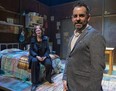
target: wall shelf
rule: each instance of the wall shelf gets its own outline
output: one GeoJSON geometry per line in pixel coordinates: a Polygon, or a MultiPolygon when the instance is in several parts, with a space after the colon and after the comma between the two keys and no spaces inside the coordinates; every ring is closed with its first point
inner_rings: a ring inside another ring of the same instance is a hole
{"type": "Polygon", "coordinates": [[[20,15],[20,13],[8,10],[1,6],[0,7],[0,11],[3,11],[9,13],[20,15]]]}
{"type": "Polygon", "coordinates": [[[23,27],[23,25],[14,24],[5,22],[6,21],[0,21],[0,24],[3,25],[14,26],[19,27],[23,27]]]}

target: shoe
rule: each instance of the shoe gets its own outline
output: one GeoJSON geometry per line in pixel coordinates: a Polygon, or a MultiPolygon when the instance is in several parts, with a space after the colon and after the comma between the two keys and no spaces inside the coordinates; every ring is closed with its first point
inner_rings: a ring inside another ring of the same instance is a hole
{"type": "Polygon", "coordinates": [[[55,83],[53,81],[49,79],[50,80],[46,79],[43,81],[47,82],[52,83],[50,84],[55,83]]]}
{"type": "Polygon", "coordinates": [[[50,79],[46,79],[48,82],[52,84],[53,83],[55,83],[50,79]]]}
{"type": "Polygon", "coordinates": [[[51,83],[49,84],[55,83],[51,80],[47,82],[51,83]]]}
{"type": "Polygon", "coordinates": [[[36,91],[37,85],[32,85],[31,91],[36,91]]]}

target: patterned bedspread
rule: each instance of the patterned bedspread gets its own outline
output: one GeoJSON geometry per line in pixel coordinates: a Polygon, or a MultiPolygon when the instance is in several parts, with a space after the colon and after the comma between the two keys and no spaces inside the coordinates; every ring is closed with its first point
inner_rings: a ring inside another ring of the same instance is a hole
{"type": "MultiPolygon", "coordinates": [[[[18,63],[21,61],[25,62],[26,63],[28,59],[29,52],[28,51],[24,51],[19,49],[6,49],[2,51],[0,51],[1,66],[1,70],[3,70],[5,74],[6,75],[11,76],[24,80],[28,78],[30,78],[30,72],[24,68],[25,69],[18,67],[18,63]]],[[[54,71],[57,73],[62,72],[63,68],[61,64],[61,62],[60,58],[56,58],[52,60],[54,71]]],[[[43,65],[41,65],[41,76],[43,76],[44,69],[45,69],[43,65]]]]}
{"type": "Polygon", "coordinates": [[[6,76],[7,75],[10,76],[8,75],[22,79],[25,79],[29,77],[30,75],[30,73],[25,70],[21,69],[18,68],[17,65],[19,61],[20,58],[25,55],[26,56],[28,56],[29,52],[28,54],[28,51],[24,51],[19,49],[6,49],[2,51],[0,51],[1,65],[1,70],[3,70],[6,76]]]}

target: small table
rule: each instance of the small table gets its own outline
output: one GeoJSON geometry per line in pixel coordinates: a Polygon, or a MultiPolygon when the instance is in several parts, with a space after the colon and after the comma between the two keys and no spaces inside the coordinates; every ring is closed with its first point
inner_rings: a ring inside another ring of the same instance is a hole
{"type": "Polygon", "coordinates": [[[111,75],[113,70],[113,62],[114,58],[113,60],[114,56],[114,48],[108,47],[106,47],[105,54],[108,54],[109,55],[108,59],[109,58],[108,62],[109,60],[109,70],[108,74],[111,75]]]}

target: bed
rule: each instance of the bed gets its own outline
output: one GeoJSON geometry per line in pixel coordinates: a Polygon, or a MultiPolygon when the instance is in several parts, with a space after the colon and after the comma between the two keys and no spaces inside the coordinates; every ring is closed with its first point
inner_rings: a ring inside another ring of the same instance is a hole
{"type": "Polygon", "coordinates": [[[0,51],[5,49],[18,48],[19,48],[19,43],[0,43],[0,51]]]}
{"type": "MultiPolygon", "coordinates": [[[[30,70],[28,68],[28,57],[29,53],[28,50],[23,50],[19,49],[19,45],[20,44],[16,43],[11,44],[13,43],[8,44],[7,42],[7,44],[3,43],[5,44],[0,44],[0,48],[2,48],[0,52],[0,72],[1,72],[0,74],[3,75],[9,76],[11,77],[15,77],[19,79],[24,80],[24,81],[28,79],[29,81],[30,79],[30,70]],[[11,45],[10,48],[7,46],[11,45]],[[16,45],[15,46],[15,47],[12,46],[16,45]]],[[[53,73],[59,73],[63,71],[63,68],[61,62],[60,57],[55,54],[50,54],[50,55],[52,59],[53,69],[54,67],[53,73]]],[[[40,75],[41,73],[40,79],[44,77],[45,73],[44,75],[45,69],[43,65],[41,65],[41,69],[40,73],[41,71],[40,75]]]]}

